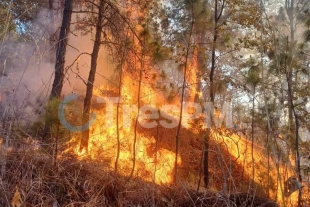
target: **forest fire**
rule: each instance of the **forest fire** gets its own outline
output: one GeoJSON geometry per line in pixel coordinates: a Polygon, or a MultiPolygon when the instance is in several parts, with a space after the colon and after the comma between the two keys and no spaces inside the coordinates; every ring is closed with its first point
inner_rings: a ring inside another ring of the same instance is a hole
{"type": "MultiPolygon", "coordinates": [[[[100,107],[96,107],[92,109],[92,113],[96,114],[96,121],[90,128],[88,152],[80,151],[79,144],[76,145],[74,151],[81,159],[90,157],[94,160],[104,159],[109,161],[111,168],[116,168],[122,174],[126,176],[132,175],[141,179],[159,184],[169,184],[173,182],[175,164],[181,165],[182,161],[181,157],[178,153],[177,162],[175,162],[176,152],[157,146],[157,141],[158,137],[144,135],[143,131],[149,128],[155,128],[159,125],[165,123],[171,128],[176,128],[180,118],[180,99],[177,93],[173,99],[167,100],[163,92],[155,87],[158,80],[158,72],[154,71],[148,71],[148,75],[140,75],[141,81],[140,87],[132,74],[124,72],[122,76],[121,97],[115,97],[119,94],[115,88],[99,87],[94,89],[93,93],[97,98],[97,103],[100,102],[100,107]],[[144,113],[139,112],[142,107],[146,107],[144,113]],[[135,171],[132,173],[133,167],[135,171]],[[168,106],[166,109],[164,105],[168,106]]],[[[193,102],[196,95],[201,96],[197,89],[198,89],[197,81],[198,77],[197,66],[197,55],[194,55],[188,66],[186,93],[185,101],[193,102]]],[[[183,113],[182,126],[190,130],[191,128],[189,117],[199,114],[195,118],[199,118],[201,112],[190,105],[185,107],[183,113]]],[[[193,133],[199,133],[194,128],[193,133]]]]}
{"type": "MultiPolygon", "coordinates": [[[[134,131],[135,125],[135,120],[137,116],[137,108],[133,107],[124,111],[125,106],[135,106],[136,97],[131,94],[136,94],[137,88],[132,84],[132,80],[128,76],[123,79],[122,93],[123,95],[121,100],[119,118],[119,129],[117,129],[117,122],[116,117],[118,105],[114,103],[106,104],[102,104],[101,109],[96,108],[91,111],[96,114],[96,120],[90,129],[90,137],[88,149],[88,154],[79,151],[79,145],[76,145],[74,151],[82,159],[88,159],[89,157],[94,160],[104,159],[109,161],[111,168],[115,167],[116,158],[118,161],[118,171],[125,176],[130,176],[133,166],[133,160],[136,159],[133,176],[138,177],[146,181],[153,182],[160,184],[170,184],[173,180],[173,172],[175,161],[175,153],[166,149],[157,147],[156,137],[148,137],[144,136],[141,130],[136,132],[136,157],[133,158],[133,150],[135,133],[134,131]],[[118,132],[119,136],[120,150],[118,156],[117,147],[117,136],[118,132]]],[[[143,85],[141,89],[141,95],[143,102],[156,108],[163,99],[162,95],[150,87],[143,85]]],[[[103,92],[108,90],[104,88],[94,89],[94,95],[101,100],[109,101],[109,98],[102,96],[103,92]]],[[[178,156],[177,164],[181,166],[181,157],[178,156]]]]}
{"type": "MultiPolygon", "coordinates": [[[[284,182],[288,177],[295,176],[295,173],[292,168],[289,168],[280,162],[276,163],[275,164],[274,159],[272,152],[270,152],[270,165],[276,165],[276,167],[271,167],[268,172],[268,158],[262,155],[265,150],[261,145],[254,144],[253,152],[255,175],[253,176],[252,168],[252,159],[251,142],[243,137],[236,133],[230,133],[224,129],[219,130],[212,130],[213,137],[217,143],[224,143],[231,155],[239,163],[244,167],[245,174],[250,177],[252,176],[254,177],[254,182],[259,184],[263,186],[269,186],[270,190],[269,195],[270,197],[276,199],[280,204],[289,203],[296,203],[298,200],[298,190],[288,197],[285,196],[284,186],[284,182]]],[[[254,189],[255,192],[258,189],[254,189]]]]}
{"type": "Polygon", "coordinates": [[[0,206],[140,206],[241,206],[304,207],[310,205],[310,160],[309,61],[310,21],[308,1],[268,1],[217,0],[207,1],[199,0],[165,1],[146,0],[83,0],[41,1],[1,0],[0,5],[0,169],[0,206]]]}

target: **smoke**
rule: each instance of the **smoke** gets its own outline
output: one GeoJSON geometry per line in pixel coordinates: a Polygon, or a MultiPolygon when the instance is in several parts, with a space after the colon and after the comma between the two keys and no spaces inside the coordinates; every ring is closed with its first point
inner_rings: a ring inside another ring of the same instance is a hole
{"type": "MultiPolygon", "coordinates": [[[[91,57],[90,55],[92,52],[94,41],[93,34],[83,35],[78,31],[74,34],[71,34],[69,38],[69,46],[67,47],[66,60],[66,67],[72,66],[68,70],[65,81],[63,91],[63,95],[71,93],[77,93],[80,95],[84,95],[86,91],[86,85],[91,64],[91,57]],[[88,53],[86,54],[80,55],[83,53],[88,53]]],[[[99,87],[108,84],[111,80],[113,83],[113,79],[111,76],[113,75],[114,67],[109,58],[109,55],[106,49],[101,45],[97,61],[97,71],[95,79],[94,88],[99,87]]]]}
{"type": "MultiPolygon", "coordinates": [[[[48,100],[54,78],[54,70],[56,53],[55,49],[57,45],[58,36],[54,35],[55,42],[50,41],[51,34],[56,34],[59,30],[61,19],[61,15],[54,17],[55,24],[51,24],[50,14],[48,10],[42,10],[34,20],[30,30],[27,28],[27,39],[16,38],[13,34],[8,34],[0,46],[0,116],[5,117],[13,117],[28,121],[36,119],[44,110],[45,105],[48,100]]],[[[81,35],[79,31],[74,31],[74,25],[70,25],[73,32],[69,35],[69,45],[67,46],[66,61],[66,67],[71,66],[67,71],[65,78],[63,90],[63,96],[73,93],[77,93],[81,96],[85,96],[87,78],[90,68],[90,55],[82,55],[77,61],[77,57],[82,53],[86,53],[90,54],[92,52],[93,42],[92,34],[85,35],[81,35]]],[[[107,79],[110,79],[113,72],[113,65],[109,60],[107,51],[102,46],[98,58],[96,80],[94,84],[95,88],[107,83],[107,79]]],[[[72,23],[76,19],[73,14],[72,23]]]]}
{"type": "Polygon", "coordinates": [[[50,35],[54,33],[49,17],[49,12],[46,10],[42,10],[34,20],[29,29],[25,24],[20,30],[21,35],[7,34],[7,35],[0,46],[0,70],[1,74],[0,79],[0,94],[1,98],[0,107],[0,113],[2,119],[10,117],[27,121],[35,119],[44,109],[44,104],[48,98],[53,78],[53,57],[51,52],[52,44],[49,39],[50,35]],[[21,34],[26,31],[26,35],[21,34]]]}
{"type": "Polygon", "coordinates": [[[53,74],[53,65],[51,61],[51,55],[50,50],[51,46],[48,38],[52,28],[48,27],[42,27],[42,25],[49,25],[48,12],[45,10],[40,12],[27,32],[27,38],[23,39],[23,35],[8,34],[0,47],[0,70],[1,74],[0,79],[0,93],[1,99],[0,112],[3,117],[12,117],[26,119],[31,119],[44,110],[43,103],[47,98],[50,87],[53,74]]]}

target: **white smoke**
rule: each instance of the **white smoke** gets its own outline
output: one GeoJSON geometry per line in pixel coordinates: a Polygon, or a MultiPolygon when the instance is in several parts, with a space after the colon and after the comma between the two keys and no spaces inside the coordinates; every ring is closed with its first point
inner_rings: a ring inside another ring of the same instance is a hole
{"type": "Polygon", "coordinates": [[[52,32],[49,19],[47,10],[43,10],[38,15],[31,26],[30,30],[27,30],[27,39],[22,39],[13,34],[8,34],[5,38],[2,45],[0,45],[0,70],[1,74],[0,79],[0,92],[1,100],[0,112],[3,118],[8,116],[25,119],[31,119],[42,112],[44,108],[44,101],[47,100],[53,78],[53,69],[51,43],[48,38],[52,32]]]}
{"type": "MultiPolygon", "coordinates": [[[[17,117],[28,120],[33,120],[44,111],[44,107],[48,99],[54,79],[54,71],[56,51],[55,50],[58,38],[56,34],[60,30],[61,16],[54,18],[54,24],[51,24],[50,15],[48,10],[43,10],[37,16],[33,22],[31,29],[26,31],[30,39],[17,41],[13,35],[8,35],[4,41],[4,44],[0,45],[0,75],[0,98],[0,118],[9,115],[12,117],[17,117]],[[49,41],[51,34],[55,34],[54,38],[54,42],[49,41]]],[[[76,58],[82,53],[91,53],[93,46],[93,39],[92,34],[85,35],[81,35],[79,31],[74,31],[74,25],[71,25],[71,32],[69,36],[69,43],[66,54],[66,67],[72,65],[68,70],[64,81],[63,94],[64,96],[73,92],[83,96],[85,95],[86,87],[85,83],[87,82],[90,65],[90,55],[82,55],[76,62],[76,58]]],[[[94,85],[97,87],[106,83],[113,73],[114,67],[108,59],[107,53],[104,47],[101,47],[98,59],[96,80],[94,85]]],[[[76,22],[74,13],[72,17],[72,22],[76,22]]]]}

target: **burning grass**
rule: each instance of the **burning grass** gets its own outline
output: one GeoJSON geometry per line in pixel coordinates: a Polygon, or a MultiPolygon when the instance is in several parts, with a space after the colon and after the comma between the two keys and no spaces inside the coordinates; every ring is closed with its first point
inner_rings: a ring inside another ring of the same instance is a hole
{"type": "Polygon", "coordinates": [[[103,170],[104,163],[84,161],[77,160],[75,156],[68,154],[60,159],[55,163],[52,157],[43,152],[37,151],[17,152],[11,152],[6,155],[6,173],[1,181],[0,202],[0,206],[9,206],[17,189],[20,196],[21,206],[89,206],[93,207],[98,206],[185,206],[225,206],[229,204],[232,206],[242,206],[242,203],[253,203],[257,206],[264,204],[264,206],[277,206],[275,203],[262,198],[257,197],[252,201],[252,197],[245,194],[235,194],[229,195],[213,192],[198,193],[185,187],[161,186],[138,179],[129,179],[111,171],[103,170]]]}

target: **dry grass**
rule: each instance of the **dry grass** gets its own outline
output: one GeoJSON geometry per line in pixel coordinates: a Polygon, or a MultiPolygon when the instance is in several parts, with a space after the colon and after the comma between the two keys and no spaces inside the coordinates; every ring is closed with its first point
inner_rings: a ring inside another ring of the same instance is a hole
{"type": "Polygon", "coordinates": [[[253,201],[252,197],[245,194],[226,195],[217,193],[200,193],[180,187],[157,186],[153,184],[137,179],[128,180],[127,178],[120,176],[112,171],[102,170],[107,168],[104,163],[81,161],[77,160],[73,155],[68,154],[62,157],[54,164],[52,157],[43,152],[38,150],[34,151],[11,151],[6,153],[6,172],[0,184],[0,206],[10,206],[13,196],[16,191],[16,185],[21,195],[23,207],[68,206],[94,207],[111,206],[174,206],[250,206],[252,202],[255,206],[277,206],[273,203],[267,203],[267,199],[258,198],[253,201]]]}

